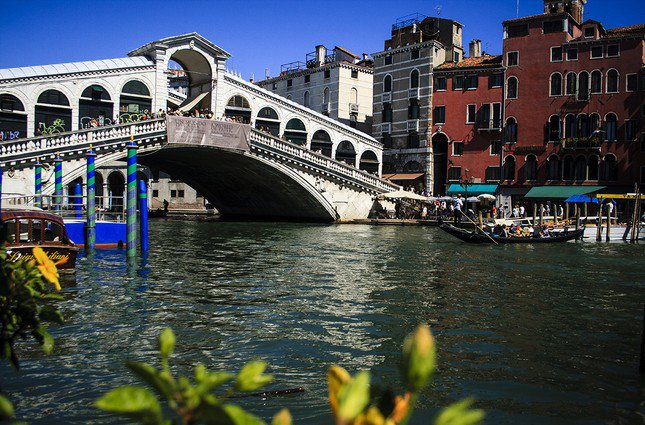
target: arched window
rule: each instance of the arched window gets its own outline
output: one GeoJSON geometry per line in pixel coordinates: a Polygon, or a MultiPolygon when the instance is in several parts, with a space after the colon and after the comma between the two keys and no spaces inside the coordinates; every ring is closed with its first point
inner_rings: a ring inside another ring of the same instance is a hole
{"type": "Polygon", "coordinates": [[[284,137],[290,142],[300,145],[306,145],[307,141],[307,133],[306,128],[303,122],[297,118],[293,118],[287,122],[284,133],[284,137]]]}
{"type": "Polygon", "coordinates": [[[586,158],[582,155],[581,155],[576,158],[575,163],[575,180],[578,181],[582,181],[586,180],[586,172],[587,167],[586,158]]]}
{"type": "Polygon", "coordinates": [[[517,142],[518,132],[518,127],[516,119],[512,117],[508,117],[506,121],[505,132],[505,142],[512,143],[517,142]]]}
{"type": "Polygon", "coordinates": [[[392,79],[390,75],[386,75],[383,81],[383,92],[391,92],[392,90],[392,79]]]}
{"type": "Polygon", "coordinates": [[[309,91],[305,91],[303,97],[303,105],[306,107],[310,107],[310,98],[309,91]]]}
{"type": "Polygon", "coordinates": [[[593,114],[590,114],[590,132],[592,133],[596,131],[601,129],[601,122],[599,114],[595,113],[591,113],[593,114]]]}
{"type": "Polygon", "coordinates": [[[567,114],[565,118],[565,138],[571,138],[575,136],[575,118],[573,114],[567,114]]]}
{"type": "Polygon", "coordinates": [[[589,90],[590,92],[589,83],[589,73],[583,70],[578,76],[578,99],[583,101],[589,99],[589,90]]]}
{"type": "Polygon", "coordinates": [[[564,157],[563,162],[563,179],[566,180],[570,181],[574,179],[574,161],[572,156],[568,155],[564,157]]]}
{"type": "Polygon", "coordinates": [[[561,122],[559,116],[553,114],[549,119],[548,127],[549,127],[548,133],[549,135],[549,141],[555,142],[561,140],[561,122]]]}
{"type": "Polygon", "coordinates": [[[591,93],[594,94],[598,94],[602,93],[602,73],[598,70],[596,70],[591,73],[591,93]]]}
{"type": "Polygon", "coordinates": [[[589,117],[585,114],[579,114],[576,118],[576,137],[585,139],[589,137],[589,117]]]}
{"type": "Polygon", "coordinates": [[[606,92],[609,93],[616,93],[618,92],[619,82],[618,83],[619,77],[618,72],[614,69],[610,69],[607,73],[607,85],[606,92]]]}
{"type": "Polygon", "coordinates": [[[35,131],[36,135],[49,135],[72,130],[72,111],[68,98],[61,92],[57,90],[47,90],[39,95],[35,109],[35,131]]]}
{"type": "Polygon", "coordinates": [[[342,161],[350,165],[355,165],[356,161],[356,152],[353,144],[349,141],[345,140],[340,143],[336,150],[335,160],[342,161]]]}
{"type": "Polygon", "coordinates": [[[613,113],[608,113],[605,118],[605,140],[611,142],[616,141],[617,131],[617,116],[613,113]]]}
{"type": "Polygon", "coordinates": [[[108,125],[112,123],[113,115],[113,104],[110,96],[107,90],[103,87],[99,85],[92,85],[84,89],[79,100],[79,128],[86,128],[98,126],[108,125]]]}
{"type": "Polygon", "coordinates": [[[0,141],[18,139],[27,137],[27,116],[23,103],[16,97],[10,94],[0,94],[0,141]]]}
{"type": "Polygon", "coordinates": [[[375,153],[371,150],[367,150],[361,155],[359,165],[359,169],[366,171],[373,174],[378,174],[379,163],[378,159],[375,153]]]}
{"type": "Polygon", "coordinates": [[[419,71],[415,69],[415,70],[412,71],[410,75],[410,88],[418,88],[419,86],[419,71]]]}
{"type": "Polygon", "coordinates": [[[356,88],[352,87],[350,90],[350,103],[358,104],[358,92],[356,88]]]}
{"type": "Polygon", "coordinates": [[[264,107],[259,111],[255,121],[255,128],[269,133],[277,137],[279,134],[280,127],[280,123],[279,118],[276,111],[269,107],[264,107]]]}
{"type": "Polygon", "coordinates": [[[551,75],[550,82],[550,95],[553,96],[558,96],[562,95],[562,75],[559,73],[555,73],[551,75]]]}
{"type": "Polygon", "coordinates": [[[149,90],[146,85],[139,81],[135,80],[130,80],[124,85],[119,98],[119,123],[135,122],[141,120],[144,116],[148,117],[152,112],[152,98],[149,90]]]}
{"type": "Polygon", "coordinates": [[[328,87],[325,87],[323,91],[323,104],[325,105],[329,104],[330,100],[330,91],[328,87]]]}
{"type": "Polygon", "coordinates": [[[69,106],[71,105],[67,97],[61,92],[57,90],[47,90],[40,94],[38,98],[37,103],[52,105],[69,106]]]}
{"type": "Polygon", "coordinates": [[[616,157],[612,154],[608,154],[604,156],[602,172],[603,171],[601,178],[606,181],[616,181],[618,176],[617,173],[617,164],[616,157]]]}
{"type": "Polygon", "coordinates": [[[510,99],[516,99],[518,96],[518,81],[516,77],[509,77],[507,81],[507,98],[510,99]]]}
{"type": "Polygon", "coordinates": [[[548,159],[547,180],[553,181],[557,181],[561,180],[561,161],[557,155],[551,155],[548,159]]]}
{"type": "Polygon", "coordinates": [[[566,75],[566,92],[565,90],[566,95],[575,95],[577,91],[577,75],[573,72],[571,72],[566,75]]]}
{"type": "Polygon", "coordinates": [[[328,157],[332,158],[332,144],[330,136],[326,131],[322,130],[317,130],[314,134],[312,138],[311,145],[311,151],[317,151],[328,157]]]}
{"type": "Polygon", "coordinates": [[[250,109],[250,105],[247,99],[244,97],[240,95],[235,95],[228,100],[227,104],[227,108],[235,108],[250,109]]]}
{"type": "Polygon", "coordinates": [[[599,169],[598,164],[598,156],[594,155],[590,155],[588,161],[588,172],[587,179],[590,180],[598,180],[598,173],[599,169]]]}
{"type": "Polygon", "coordinates": [[[503,172],[503,176],[504,180],[511,181],[515,180],[515,171],[516,165],[515,158],[512,156],[507,156],[504,160],[503,172]]]}
{"type": "Polygon", "coordinates": [[[534,155],[527,155],[525,162],[525,180],[537,180],[537,172],[538,168],[537,157],[534,155]]]}
{"type": "Polygon", "coordinates": [[[243,96],[239,95],[235,95],[230,98],[227,103],[224,112],[225,116],[231,119],[236,122],[247,124],[249,124],[251,119],[251,115],[252,111],[248,100],[243,96]]]}
{"type": "Polygon", "coordinates": [[[135,95],[140,96],[150,96],[150,92],[146,85],[141,82],[137,80],[130,80],[123,86],[122,93],[135,95]]]}

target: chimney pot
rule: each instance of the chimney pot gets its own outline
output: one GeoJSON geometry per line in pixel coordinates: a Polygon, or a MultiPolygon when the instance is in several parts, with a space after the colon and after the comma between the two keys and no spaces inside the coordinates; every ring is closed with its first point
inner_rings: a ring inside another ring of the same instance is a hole
{"type": "Polygon", "coordinates": [[[362,60],[368,60],[368,54],[366,53],[362,53],[362,60]]]}
{"type": "Polygon", "coordinates": [[[324,45],[318,45],[315,47],[316,51],[316,58],[317,66],[322,66],[325,62],[326,49],[324,45]]]}
{"type": "Polygon", "coordinates": [[[481,50],[481,40],[477,39],[473,39],[469,44],[469,56],[472,57],[480,57],[482,53],[481,50]]]}

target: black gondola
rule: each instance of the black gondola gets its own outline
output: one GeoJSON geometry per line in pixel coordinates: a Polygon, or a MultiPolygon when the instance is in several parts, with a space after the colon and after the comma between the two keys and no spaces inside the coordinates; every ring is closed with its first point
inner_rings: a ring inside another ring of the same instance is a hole
{"type": "Polygon", "coordinates": [[[524,243],[552,243],[565,242],[583,237],[584,231],[584,227],[576,230],[565,230],[549,237],[502,237],[489,234],[484,234],[480,231],[473,231],[461,229],[449,224],[443,224],[438,227],[444,231],[466,242],[479,244],[484,243],[513,244],[524,243]]]}

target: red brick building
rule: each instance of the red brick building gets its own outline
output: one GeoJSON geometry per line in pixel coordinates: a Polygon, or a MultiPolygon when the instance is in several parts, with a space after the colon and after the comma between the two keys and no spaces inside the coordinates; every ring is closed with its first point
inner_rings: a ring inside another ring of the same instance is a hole
{"type": "Polygon", "coordinates": [[[452,184],[467,180],[472,183],[497,183],[500,179],[502,106],[503,98],[504,72],[501,55],[497,56],[481,54],[480,40],[473,40],[470,44],[470,56],[459,62],[447,62],[435,68],[433,90],[433,138],[432,136],[435,181],[433,191],[434,195],[445,195],[452,184]]]}
{"type": "Polygon", "coordinates": [[[615,192],[632,191],[635,182],[644,183],[645,143],[643,132],[645,125],[644,93],[645,24],[605,30],[601,23],[589,20],[583,22],[584,0],[544,0],[544,14],[504,21],[503,63],[506,69],[504,103],[505,130],[503,134],[504,149],[502,153],[502,185],[498,192],[503,195],[524,195],[533,186],[578,186],[601,185],[615,192]]]}

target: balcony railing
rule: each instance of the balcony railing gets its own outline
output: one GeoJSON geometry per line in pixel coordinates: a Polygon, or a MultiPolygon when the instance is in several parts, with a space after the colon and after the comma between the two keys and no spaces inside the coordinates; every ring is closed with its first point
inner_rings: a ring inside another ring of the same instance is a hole
{"type": "Polygon", "coordinates": [[[418,87],[414,88],[410,88],[408,93],[408,97],[412,99],[418,99],[419,97],[419,93],[420,91],[418,87]]]}
{"type": "Polygon", "coordinates": [[[382,123],[381,126],[381,134],[390,134],[391,132],[391,123],[382,123]]]}
{"type": "Polygon", "coordinates": [[[381,101],[382,99],[382,103],[387,103],[391,102],[391,97],[392,99],[391,92],[385,92],[387,93],[383,93],[382,96],[381,101]]]}
{"type": "Polygon", "coordinates": [[[350,103],[349,106],[350,114],[358,113],[359,111],[359,104],[355,103],[350,103]]]}
{"type": "Polygon", "coordinates": [[[602,142],[602,138],[597,136],[587,138],[583,137],[580,138],[572,137],[561,139],[562,147],[566,149],[597,149],[601,147],[602,142]]]}
{"type": "Polygon", "coordinates": [[[410,131],[419,131],[419,120],[417,119],[413,119],[415,120],[408,120],[407,123],[407,130],[410,131]]]}

